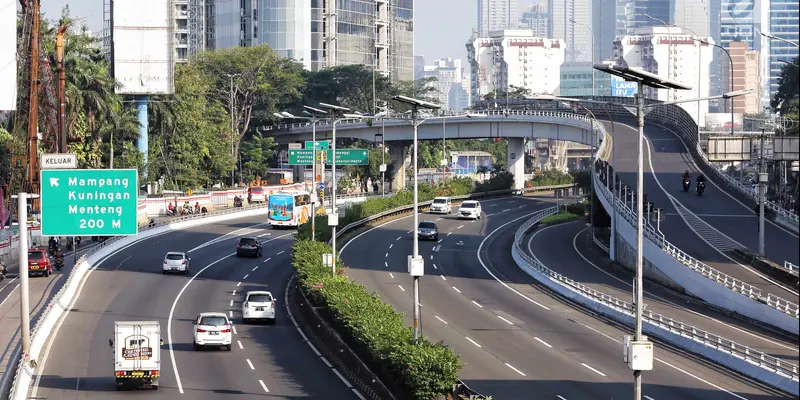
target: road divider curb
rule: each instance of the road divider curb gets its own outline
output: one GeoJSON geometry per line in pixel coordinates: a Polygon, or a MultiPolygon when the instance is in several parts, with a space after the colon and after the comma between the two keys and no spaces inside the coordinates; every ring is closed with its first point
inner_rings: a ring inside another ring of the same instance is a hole
{"type": "MultiPolygon", "coordinates": [[[[800,395],[797,366],[689,325],[649,311],[645,311],[643,328],[648,334],[661,339],[673,345],[713,361],[721,365],[741,373],[751,378],[796,396],[800,395]]],[[[544,218],[557,212],[557,206],[541,211],[532,217],[517,230],[512,248],[512,256],[519,267],[529,275],[558,294],[594,311],[630,326],[635,324],[633,305],[583,285],[549,269],[537,259],[526,254],[521,247],[521,243],[528,231],[544,218]]]]}
{"type": "Polygon", "coordinates": [[[31,331],[30,350],[28,354],[22,354],[10,361],[11,365],[17,364],[9,398],[11,400],[27,400],[30,388],[40,371],[38,361],[47,343],[52,340],[51,333],[60,320],[68,314],[77,298],[81,286],[89,275],[100,263],[118,252],[149,238],[182,229],[234,219],[251,217],[268,214],[266,204],[244,209],[234,208],[212,213],[176,218],[154,226],[144,228],[136,236],[121,236],[107,240],[89,251],[81,257],[73,268],[66,282],[49,303],[31,331]]]}

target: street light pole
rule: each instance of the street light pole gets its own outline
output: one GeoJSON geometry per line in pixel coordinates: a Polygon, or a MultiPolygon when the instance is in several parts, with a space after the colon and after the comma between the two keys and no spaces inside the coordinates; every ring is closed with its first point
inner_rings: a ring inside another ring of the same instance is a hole
{"type": "Polygon", "coordinates": [[[22,354],[29,354],[30,348],[30,319],[29,296],[28,240],[27,215],[28,198],[33,199],[39,196],[23,192],[11,197],[17,197],[18,209],[19,257],[20,303],[20,318],[21,348],[22,354]]]}
{"type": "Polygon", "coordinates": [[[762,129],[760,140],[760,158],[759,163],[758,186],[759,216],[759,243],[758,251],[760,256],[765,257],[765,212],[766,173],[764,169],[764,153],[765,135],[763,127],[762,129]]]}

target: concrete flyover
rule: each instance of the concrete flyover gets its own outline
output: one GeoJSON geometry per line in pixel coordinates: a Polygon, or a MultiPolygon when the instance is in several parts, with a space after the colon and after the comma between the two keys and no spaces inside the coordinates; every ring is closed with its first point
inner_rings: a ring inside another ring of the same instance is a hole
{"type": "MultiPolygon", "coordinates": [[[[597,130],[599,126],[589,118],[572,112],[551,110],[478,110],[471,113],[485,115],[485,117],[471,117],[464,115],[446,115],[446,139],[506,138],[510,141],[507,159],[508,170],[515,175],[515,188],[520,189],[524,188],[524,147],[525,139],[554,139],[580,143],[591,146],[599,145],[597,130]]],[[[390,152],[394,155],[393,159],[395,176],[405,176],[405,149],[413,141],[413,131],[409,120],[388,120],[379,128],[374,124],[358,120],[346,120],[337,124],[337,138],[347,138],[374,141],[375,135],[385,128],[385,139],[390,152]]],[[[282,144],[312,140],[312,127],[310,123],[278,125],[264,128],[277,142],[282,144]]],[[[441,140],[443,133],[442,117],[430,117],[418,127],[418,140],[441,140]]],[[[318,124],[316,130],[316,140],[329,140],[332,136],[332,125],[318,124]]],[[[395,184],[396,189],[398,183],[404,181],[400,179],[395,184]]]]}

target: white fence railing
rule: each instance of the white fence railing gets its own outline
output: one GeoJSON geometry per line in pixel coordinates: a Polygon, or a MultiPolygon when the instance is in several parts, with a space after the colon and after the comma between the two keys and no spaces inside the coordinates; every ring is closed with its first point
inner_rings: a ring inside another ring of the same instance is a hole
{"type": "Polygon", "coordinates": [[[784,269],[790,273],[791,274],[796,276],[800,275],[798,268],[798,266],[793,264],[793,263],[786,261],[784,263],[784,269]]]}
{"type": "MultiPolygon", "coordinates": [[[[659,337],[685,348],[684,340],[675,340],[676,338],[687,339],[694,343],[701,344],[709,349],[746,361],[744,369],[736,363],[722,362],[728,366],[757,379],[761,380],[797,395],[798,366],[757,350],[660,314],[649,310],[643,310],[643,322],[650,325],[650,331],[659,337]],[[763,380],[763,371],[755,370],[746,366],[754,366],[778,376],[763,380]]],[[[631,318],[635,318],[635,306],[627,302],[601,292],[553,271],[540,262],[535,256],[527,254],[522,247],[523,240],[528,231],[545,217],[558,213],[558,207],[551,207],[535,214],[516,231],[512,251],[518,263],[522,261],[521,267],[535,270],[547,278],[550,282],[541,282],[548,286],[555,284],[561,285],[578,294],[588,301],[594,302],[629,317],[622,323],[628,323],[631,318]]],[[[696,352],[693,348],[688,350],[696,352]]]]}

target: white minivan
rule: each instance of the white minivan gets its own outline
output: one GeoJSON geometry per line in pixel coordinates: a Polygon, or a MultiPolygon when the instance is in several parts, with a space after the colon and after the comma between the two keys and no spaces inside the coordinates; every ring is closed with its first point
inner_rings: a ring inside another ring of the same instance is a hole
{"type": "Polygon", "coordinates": [[[270,291],[247,291],[242,307],[243,322],[247,323],[254,320],[264,320],[270,324],[275,324],[275,300],[270,291]]]}
{"type": "Polygon", "coordinates": [[[429,210],[431,214],[432,213],[450,214],[452,210],[452,207],[450,198],[442,196],[443,197],[438,197],[434,198],[429,210]]]}
{"type": "Polygon", "coordinates": [[[457,216],[460,220],[462,218],[477,219],[481,219],[481,206],[479,201],[469,200],[471,201],[465,201],[461,203],[457,216]]]}
{"type": "Polygon", "coordinates": [[[207,346],[211,346],[220,347],[226,351],[230,351],[232,339],[231,328],[231,324],[225,313],[215,312],[200,313],[193,323],[193,346],[195,350],[201,350],[207,346]]]}

